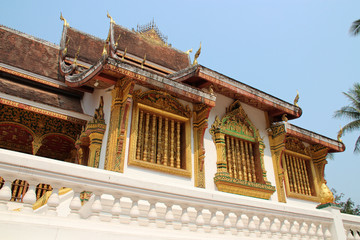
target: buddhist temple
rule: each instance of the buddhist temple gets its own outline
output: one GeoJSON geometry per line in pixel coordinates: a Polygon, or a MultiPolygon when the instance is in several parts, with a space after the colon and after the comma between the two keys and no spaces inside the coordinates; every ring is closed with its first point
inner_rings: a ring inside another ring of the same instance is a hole
{"type": "Polygon", "coordinates": [[[59,45],[53,44],[0,24],[0,231],[4,239],[252,239],[360,239],[360,217],[340,213],[324,176],[328,154],[343,152],[345,147],[340,138],[335,140],[292,124],[291,120],[300,118],[303,110],[298,105],[298,95],[292,103],[287,102],[202,65],[201,60],[201,43],[193,54],[173,48],[154,21],[131,30],[118,25],[108,13],[109,23],[107,36],[93,36],[72,27],[61,14],[63,28],[59,45]]]}

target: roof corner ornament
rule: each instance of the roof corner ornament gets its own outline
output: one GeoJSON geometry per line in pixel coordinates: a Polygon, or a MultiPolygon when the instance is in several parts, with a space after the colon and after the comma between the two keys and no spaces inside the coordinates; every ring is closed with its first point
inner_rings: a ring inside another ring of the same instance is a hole
{"type": "Polygon", "coordinates": [[[110,15],[108,11],[107,12],[107,16],[110,20],[110,23],[115,24],[115,22],[111,16],[110,15]]]}
{"type": "Polygon", "coordinates": [[[145,52],[144,58],[141,64],[141,65],[142,70],[146,61],[146,54],[145,52]]]}
{"type": "Polygon", "coordinates": [[[196,53],[195,54],[194,61],[193,62],[193,66],[197,65],[198,63],[198,61],[197,60],[200,55],[201,51],[201,43],[200,41],[200,46],[196,53]]]}
{"type": "Polygon", "coordinates": [[[188,55],[194,50],[192,48],[188,50],[184,53],[188,55]]]}
{"type": "Polygon", "coordinates": [[[117,49],[119,40],[121,36],[121,34],[119,34],[114,45],[115,49],[117,49]]]}
{"type": "Polygon", "coordinates": [[[62,52],[64,59],[66,55],[68,50],[68,47],[70,39],[69,37],[65,44],[65,47],[62,52]]]}
{"type": "Polygon", "coordinates": [[[216,95],[214,93],[213,85],[212,84],[210,85],[209,86],[208,90],[210,95],[212,96],[216,95]]]}
{"type": "Polygon", "coordinates": [[[69,24],[66,19],[62,16],[62,12],[60,12],[60,20],[64,21],[64,27],[69,27],[69,24]]]}
{"type": "Polygon", "coordinates": [[[282,117],[282,121],[286,123],[287,122],[288,122],[287,114],[283,114],[282,117]]]}
{"type": "Polygon", "coordinates": [[[294,105],[297,107],[299,107],[298,103],[299,97],[299,93],[297,89],[297,94],[294,100],[294,105]]]}
{"type": "Polygon", "coordinates": [[[343,129],[340,125],[340,129],[337,136],[337,141],[342,142],[342,139],[341,138],[343,134],[343,129]]]}

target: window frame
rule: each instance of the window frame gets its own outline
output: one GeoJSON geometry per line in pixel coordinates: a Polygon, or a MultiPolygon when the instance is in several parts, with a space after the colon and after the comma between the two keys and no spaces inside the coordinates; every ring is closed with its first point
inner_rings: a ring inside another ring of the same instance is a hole
{"type": "MultiPolygon", "coordinates": [[[[149,106],[149,101],[146,101],[146,96],[148,92],[148,94],[155,92],[155,90],[150,90],[142,94],[138,93],[134,97],[133,109],[132,114],[131,132],[130,139],[130,146],[128,160],[128,165],[136,166],[140,167],[154,170],[170,174],[182,176],[187,177],[192,177],[192,170],[191,147],[191,129],[190,114],[186,115],[187,114],[180,115],[170,111],[165,107],[161,109],[158,103],[153,106],[149,106]],[[136,159],[136,154],[138,138],[138,130],[139,116],[140,110],[160,115],[164,118],[169,118],[184,123],[184,140],[183,146],[185,146],[184,155],[182,160],[185,165],[184,169],[148,162],[136,159]],[[142,95],[145,99],[145,100],[140,99],[142,98],[136,96],[137,95],[142,95]]],[[[171,104],[179,105],[180,108],[185,109],[177,100],[170,95],[164,92],[156,91],[159,96],[164,97],[162,98],[166,99],[170,98],[171,104]]]]}

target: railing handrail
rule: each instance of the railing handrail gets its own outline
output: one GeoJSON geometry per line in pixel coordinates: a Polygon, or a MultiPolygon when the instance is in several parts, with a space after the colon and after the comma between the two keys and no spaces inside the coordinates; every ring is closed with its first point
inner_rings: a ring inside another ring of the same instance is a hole
{"type": "Polygon", "coordinates": [[[192,206],[202,206],[205,208],[213,208],[235,212],[260,212],[265,215],[270,214],[275,216],[290,217],[298,219],[309,219],[321,222],[332,222],[332,215],[328,211],[306,208],[301,208],[267,200],[252,198],[220,192],[183,186],[178,186],[174,187],[160,183],[149,182],[129,177],[119,173],[68,163],[8,150],[0,149],[0,176],[2,175],[6,178],[7,175],[16,175],[23,176],[25,180],[31,180],[41,182],[45,182],[50,184],[61,180],[61,185],[73,188],[82,188],[83,190],[96,191],[103,193],[115,195],[118,193],[126,193],[125,196],[146,196],[146,199],[155,199],[159,201],[170,202],[177,204],[183,203],[185,205],[190,202],[192,206]]]}

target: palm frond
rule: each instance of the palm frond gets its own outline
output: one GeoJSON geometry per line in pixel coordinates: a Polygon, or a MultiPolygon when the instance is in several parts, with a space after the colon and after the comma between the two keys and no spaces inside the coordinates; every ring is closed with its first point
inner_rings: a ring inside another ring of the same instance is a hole
{"type": "Polygon", "coordinates": [[[355,130],[359,130],[360,128],[360,118],[359,120],[353,121],[347,124],[343,127],[343,134],[341,135],[345,135],[345,133],[354,131],[355,130]]]}
{"type": "Polygon", "coordinates": [[[336,118],[344,118],[351,119],[349,120],[356,119],[354,120],[360,119],[360,112],[359,110],[352,107],[346,106],[344,107],[343,107],[339,110],[335,111],[334,116],[336,118]]]}
{"type": "Polygon", "coordinates": [[[360,136],[359,136],[355,144],[354,152],[356,153],[360,153],[360,136]]]}
{"type": "Polygon", "coordinates": [[[360,32],[360,19],[359,19],[355,21],[354,21],[351,26],[349,30],[350,35],[355,36],[357,36],[360,32]]]}

